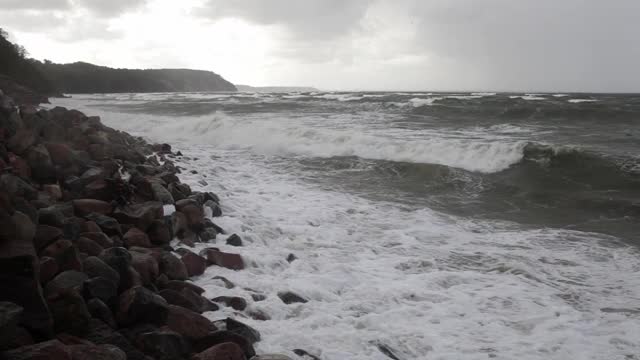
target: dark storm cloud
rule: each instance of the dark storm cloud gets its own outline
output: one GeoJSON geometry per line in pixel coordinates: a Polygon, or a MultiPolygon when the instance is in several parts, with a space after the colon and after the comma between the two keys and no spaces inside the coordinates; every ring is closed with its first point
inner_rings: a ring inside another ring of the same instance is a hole
{"type": "Polygon", "coordinates": [[[372,0],[307,0],[303,1],[275,0],[266,1],[262,0],[209,0],[203,8],[198,11],[199,15],[214,19],[229,17],[241,18],[254,23],[266,25],[285,25],[294,37],[322,40],[334,38],[341,35],[345,35],[349,30],[357,26],[359,19],[363,16],[372,0]]]}

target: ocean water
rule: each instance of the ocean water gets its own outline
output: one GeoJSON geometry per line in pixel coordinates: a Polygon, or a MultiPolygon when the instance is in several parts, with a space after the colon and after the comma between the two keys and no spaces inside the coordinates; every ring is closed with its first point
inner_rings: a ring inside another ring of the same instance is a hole
{"type": "Polygon", "coordinates": [[[289,354],[298,347],[323,359],[390,359],[383,349],[402,359],[640,359],[640,145],[640,96],[583,94],[408,93],[188,93],[77,95],[70,99],[54,99],[53,103],[101,116],[105,124],[159,142],[169,142],[186,156],[177,162],[186,170],[180,178],[196,189],[216,192],[221,198],[224,216],[214,220],[230,233],[239,233],[246,245],[241,248],[228,247],[222,235],[215,246],[242,254],[248,265],[247,270],[234,271],[212,267],[195,281],[211,296],[232,295],[248,299],[248,312],[238,313],[229,308],[205,314],[212,319],[234,316],[259,330],[263,337],[256,350],[289,354]],[[309,303],[284,305],[276,294],[289,289],[309,299],[309,303]],[[212,276],[224,276],[238,286],[228,290],[212,276]],[[266,314],[272,320],[260,321],[246,315],[250,312],[266,314]],[[264,301],[252,302],[253,292],[268,296],[264,301]],[[290,264],[285,259],[290,253],[298,258],[290,264]]]}

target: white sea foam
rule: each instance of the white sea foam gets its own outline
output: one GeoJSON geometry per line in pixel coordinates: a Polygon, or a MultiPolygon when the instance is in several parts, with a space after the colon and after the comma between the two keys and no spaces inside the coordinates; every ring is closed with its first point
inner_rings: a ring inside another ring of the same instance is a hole
{"type": "Polygon", "coordinates": [[[509,96],[509,98],[514,99],[520,98],[521,99],[531,101],[535,101],[546,100],[546,98],[541,96],[539,96],[532,94],[529,94],[525,95],[517,95],[509,96]]]}
{"type": "Polygon", "coordinates": [[[592,102],[596,102],[599,100],[593,99],[571,99],[567,101],[570,103],[581,103],[592,102]]]}
{"type": "MultiPolygon", "coordinates": [[[[214,191],[221,197],[224,216],[214,220],[218,225],[243,237],[243,248],[227,246],[222,235],[215,245],[225,251],[240,252],[248,265],[242,272],[212,266],[195,281],[206,289],[205,296],[237,295],[249,300],[249,311],[262,311],[272,318],[268,321],[252,320],[228,308],[204,314],[213,320],[232,316],[261,331],[263,340],[257,344],[258,352],[286,353],[295,358],[291,350],[299,347],[326,360],[388,360],[374,344],[384,344],[401,359],[452,359],[593,360],[633,358],[640,350],[640,322],[635,312],[640,297],[639,250],[620,245],[613,239],[594,234],[547,229],[523,230],[513,224],[478,222],[442,215],[430,210],[365,199],[340,191],[340,184],[332,184],[332,189],[303,181],[307,174],[271,152],[279,141],[282,149],[298,148],[314,154],[324,147],[375,152],[374,147],[405,151],[411,146],[425,146],[415,157],[433,150],[424,132],[411,137],[388,129],[385,139],[377,131],[367,132],[342,118],[255,120],[264,116],[237,119],[219,114],[212,118],[176,118],[115,113],[92,107],[83,110],[101,115],[106,124],[160,141],[168,139],[189,158],[179,165],[198,170],[197,174],[185,172],[179,176],[196,190],[214,191]],[[311,300],[306,304],[284,305],[277,297],[278,291],[291,290],[311,300]],[[220,274],[238,285],[229,290],[211,278],[220,274]],[[263,302],[251,301],[253,290],[268,296],[263,302]],[[299,259],[289,263],[284,258],[291,252],[299,259]],[[601,311],[605,308],[627,310],[601,311]]],[[[448,152],[459,152],[469,146],[468,158],[478,156],[470,144],[480,140],[465,141],[463,136],[441,140],[448,152]]],[[[83,109],[83,101],[55,99],[53,103],[83,109]]],[[[467,130],[482,140],[488,131],[479,128],[467,130]]],[[[492,130],[497,133],[515,130],[506,125],[492,130]]],[[[374,117],[372,128],[382,127],[374,117]]]]}

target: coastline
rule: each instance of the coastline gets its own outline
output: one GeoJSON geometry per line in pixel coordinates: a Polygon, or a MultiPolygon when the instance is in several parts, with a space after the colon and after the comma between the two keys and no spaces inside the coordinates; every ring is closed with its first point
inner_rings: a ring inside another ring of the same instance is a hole
{"type": "Polygon", "coordinates": [[[204,290],[189,280],[203,274],[207,268],[218,267],[240,272],[245,265],[241,255],[205,245],[223,237],[229,245],[242,246],[241,238],[217,226],[211,219],[221,215],[218,195],[193,191],[178,178],[182,170],[173,162],[182,156],[168,144],[149,144],[142,139],[103,125],[98,117],[85,116],[82,112],[57,107],[46,111],[30,105],[17,106],[7,97],[0,94],[2,135],[1,190],[2,251],[0,257],[3,282],[9,290],[1,296],[3,317],[0,349],[5,358],[28,358],[44,354],[56,359],[72,359],[102,356],[106,359],[181,358],[216,359],[226,355],[231,359],[287,359],[283,356],[255,357],[253,346],[261,337],[256,330],[230,317],[210,320],[200,314],[227,306],[241,312],[246,306],[246,299],[227,296],[203,297],[204,290]],[[196,243],[200,244],[198,253],[191,251],[196,243]]]}

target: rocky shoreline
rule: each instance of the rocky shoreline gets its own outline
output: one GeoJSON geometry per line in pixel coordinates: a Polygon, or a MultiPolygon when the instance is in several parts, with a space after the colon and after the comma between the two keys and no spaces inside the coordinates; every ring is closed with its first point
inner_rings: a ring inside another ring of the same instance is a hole
{"type": "MultiPolygon", "coordinates": [[[[233,297],[203,297],[204,290],[188,279],[203,274],[208,267],[215,266],[241,271],[245,265],[241,255],[207,247],[197,253],[189,249],[197,242],[213,243],[219,234],[226,233],[210,219],[222,214],[218,196],[209,192],[196,192],[178,179],[181,170],[172,160],[183,156],[166,144],[149,144],[142,139],[103,125],[98,117],[87,116],[80,112],[59,107],[47,110],[28,105],[16,106],[11,98],[0,93],[0,275],[3,289],[0,293],[0,359],[102,359],[107,360],[170,359],[219,360],[263,359],[289,359],[282,355],[256,355],[253,346],[261,337],[256,330],[232,318],[211,321],[201,314],[227,306],[241,312],[247,307],[246,299],[233,297]]],[[[232,235],[225,238],[228,245],[242,246],[241,237],[232,235]]],[[[283,302],[300,301],[295,294],[279,294],[283,302]]]]}

